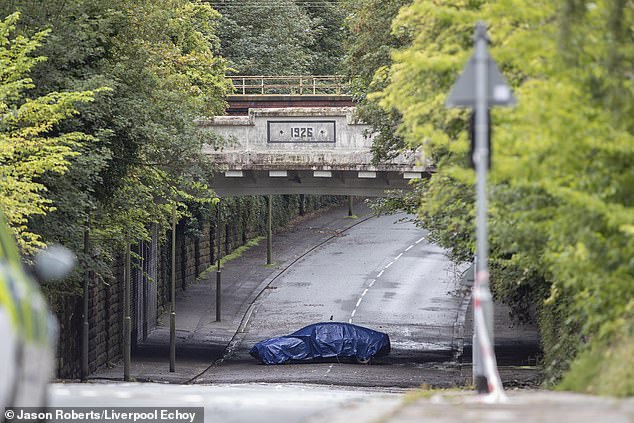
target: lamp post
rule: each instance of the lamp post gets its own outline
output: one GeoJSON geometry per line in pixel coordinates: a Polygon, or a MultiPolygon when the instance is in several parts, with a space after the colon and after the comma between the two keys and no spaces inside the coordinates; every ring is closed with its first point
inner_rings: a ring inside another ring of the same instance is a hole
{"type": "Polygon", "coordinates": [[[176,341],[176,320],[175,297],[176,271],[176,234],[177,212],[177,208],[176,204],[173,204],[172,209],[171,258],[171,267],[170,290],[171,299],[170,310],[170,372],[175,372],[176,341]]]}
{"type": "Polygon", "coordinates": [[[125,245],[124,286],[124,349],[123,353],[124,363],[124,381],[130,381],[131,348],[131,318],[130,314],[131,278],[131,246],[129,240],[129,236],[126,236],[125,245]]]}
{"type": "MultiPolygon", "coordinates": [[[[82,365],[81,370],[82,382],[87,379],[89,372],[89,361],[88,357],[89,349],[89,321],[88,317],[89,307],[89,289],[90,271],[86,269],[84,276],[83,293],[83,311],[82,316],[83,320],[82,327],[82,365]]],[[[89,246],[90,214],[87,214],[86,219],[86,227],[83,234],[84,254],[87,262],[90,251],[89,246]]]]}
{"type": "Polygon", "coordinates": [[[221,321],[221,201],[218,201],[217,206],[217,260],[216,287],[216,321],[219,322],[221,321]]]}

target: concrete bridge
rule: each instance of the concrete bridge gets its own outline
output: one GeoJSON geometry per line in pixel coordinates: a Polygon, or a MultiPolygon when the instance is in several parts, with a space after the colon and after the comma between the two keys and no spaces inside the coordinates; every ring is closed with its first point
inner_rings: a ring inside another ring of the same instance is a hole
{"type": "Polygon", "coordinates": [[[230,97],[228,114],[199,122],[225,139],[223,146],[207,145],[203,151],[217,163],[219,170],[212,182],[212,186],[219,195],[308,194],[375,196],[384,196],[386,190],[409,189],[409,180],[421,178],[431,171],[430,165],[419,151],[401,155],[389,162],[373,165],[371,149],[373,137],[369,132],[369,126],[355,119],[352,97],[345,92],[345,86],[335,77],[234,77],[234,85],[239,94],[230,97]]]}

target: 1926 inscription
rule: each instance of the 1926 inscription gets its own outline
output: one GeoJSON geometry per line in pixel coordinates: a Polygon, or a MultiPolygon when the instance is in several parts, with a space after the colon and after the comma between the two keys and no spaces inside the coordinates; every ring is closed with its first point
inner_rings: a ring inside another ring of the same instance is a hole
{"type": "Polygon", "coordinates": [[[333,120],[287,120],[274,121],[272,120],[267,122],[267,142],[272,143],[336,143],[336,122],[333,120]]]}
{"type": "Polygon", "coordinates": [[[313,128],[311,127],[291,127],[291,136],[294,137],[298,137],[302,138],[307,137],[312,137],[313,135],[313,128]]]}

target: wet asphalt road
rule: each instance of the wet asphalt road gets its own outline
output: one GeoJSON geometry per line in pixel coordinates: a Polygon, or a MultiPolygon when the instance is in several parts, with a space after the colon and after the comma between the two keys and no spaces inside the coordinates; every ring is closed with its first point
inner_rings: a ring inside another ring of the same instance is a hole
{"type": "Polygon", "coordinates": [[[373,217],[363,221],[305,256],[274,281],[254,305],[246,325],[233,352],[219,365],[212,368],[198,379],[198,383],[239,383],[258,382],[281,383],[312,383],[355,386],[412,387],[424,384],[445,387],[461,384],[470,374],[462,374],[455,357],[462,344],[461,330],[464,320],[466,288],[462,285],[463,267],[457,267],[448,260],[441,249],[427,241],[426,232],[418,228],[402,215],[373,217]],[[390,335],[393,350],[388,357],[376,359],[372,365],[331,362],[293,364],[270,366],[259,364],[247,354],[254,343],[266,338],[290,333],[307,324],[330,320],[351,322],[386,332],[390,335]]]}
{"type": "MultiPolygon", "coordinates": [[[[189,412],[188,407],[203,407],[205,423],[279,422],[290,423],[312,421],[321,422],[329,420],[321,418],[322,414],[335,412],[342,406],[358,408],[372,400],[380,400],[379,408],[373,408],[375,413],[398,404],[401,400],[396,394],[382,392],[344,389],[323,386],[250,384],[240,385],[226,384],[214,386],[170,385],[150,383],[139,384],[133,383],[111,384],[53,384],[49,391],[50,403],[51,407],[90,407],[86,410],[97,410],[103,408],[123,411],[115,407],[132,407],[131,412],[147,413],[156,408],[174,407],[184,412],[189,412]]],[[[161,421],[146,418],[136,422],[161,421]]],[[[190,419],[170,420],[186,423],[190,419]]]]}

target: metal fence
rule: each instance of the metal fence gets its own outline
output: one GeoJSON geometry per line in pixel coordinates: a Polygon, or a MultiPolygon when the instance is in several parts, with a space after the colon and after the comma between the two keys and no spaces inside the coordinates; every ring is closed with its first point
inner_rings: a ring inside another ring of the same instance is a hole
{"type": "Polygon", "coordinates": [[[229,76],[235,88],[234,95],[350,95],[350,82],[346,77],[335,75],[311,76],[300,76],[229,76]]]}

